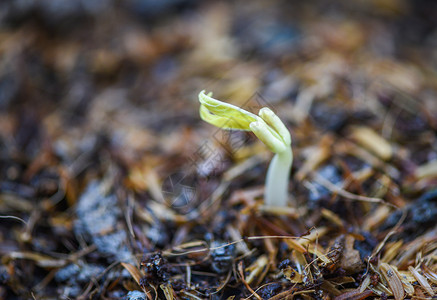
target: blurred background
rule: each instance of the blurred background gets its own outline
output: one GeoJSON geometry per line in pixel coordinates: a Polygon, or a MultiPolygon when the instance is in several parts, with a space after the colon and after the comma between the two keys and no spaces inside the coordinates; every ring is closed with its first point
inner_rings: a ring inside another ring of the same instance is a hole
{"type": "MultiPolygon", "coordinates": [[[[302,166],[305,154],[300,147],[318,144],[327,133],[346,135],[348,125],[368,125],[378,130],[384,138],[398,145],[400,158],[409,160],[388,173],[398,182],[412,174],[416,166],[437,159],[435,137],[437,126],[437,2],[407,0],[301,1],[95,0],[2,0],[0,4],[0,175],[1,211],[24,219],[27,224],[14,223],[14,230],[9,230],[11,223],[1,220],[0,253],[4,254],[25,249],[43,253],[72,251],[81,248],[72,233],[75,217],[72,211],[91,181],[114,173],[115,181],[126,190],[139,192],[139,202],[161,197],[152,182],[161,183],[167,175],[183,168],[205,141],[214,136],[216,129],[199,119],[197,94],[202,90],[213,91],[215,97],[257,112],[261,104],[271,106],[291,129],[297,156],[293,174],[302,166]],[[48,236],[59,236],[57,241],[47,241],[48,236]]],[[[257,151],[268,151],[261,146],[227,159],[224,165],[216,166],[218,174],[257,151]]],[[[242,186],[263,185],[264,167],[253,170],[242,186]]],[[[42,281],[45,273],[27,283],[23,278],[35,271],[23,267],[17,276],[22,276],[23,287],[15,287],[16,292],[42,281]]],[[[47,279],[46,285],[66,283],[62,276],[54,281],[47,279]]],[[[166,240],[154,243],[165,248],[166,240]]],[[[3,295],[11,295],[9,289],[2,289],[3,295]]],[[[58,294],[77,296],[63,291],[58,294]]]]}
{"type": "MultiPolygon", "coordinates": [[[[13,0],[0,2],[0,127],[2,167],[2,177],[14,179],[21,172],[9,170],[13,158],[20,166],[46,154],[77,170],[69,170],[74,174],[83,171],[83,163],[72,163],[87,152],[96,162],[105,158],[96,149],[109,150],[127,164],[143,159],[146,152],[178,156],[192,153],[217,130],[199,120],[197,94],[203,89],[214,92],[215,97],[242,106],[257,113],[259,99],[270,106],[290,125],[300,127],[304,123],[319,129],[340,131],[348,121],[359,124],[376,117],[382,120],[390,111],[396,115],[384,129],[384,136],[398,135],[401,140],[424,130],[427,126],[418,114],[424,114],[435,128],[435,119],[428,117],[436,113],[437,23],[437,4],[433,1],[383,0],[361,1],[251,1],[250,5],[246,1],[146,0],[99,0],[94,1],[40,0],[13,0]]],[[[432,154],[424,153],[413,158],[419,163],[430,161],[432,154]]]]}
{"type": "MultiPolygon", "coordinates": [[[[0,105],[2,112],[14,112],[27,121],[19,124],[32,128],[35,133],[53,135],[60,130],[66,135],[77,133],[87,123],[93,130],[111,132],[111,142],[124,144],[129,136],[121,127],[126,126],[136,129],[165,130],[177,125],[184,126],[197,123],[197,92],[202,89],[211,90],[221,99],[230,99],[237,104],[245,101],[257,92],[270,102],[294,103],[298,94],[311,85],[331,90],[317,92],[328,94],[346,76],[352,77],[348,85],[360,85],[360,80],[371,86],[379,75],[409,91],[417,90],[426,78],[416,68],[425,68],[430,72],[436,72],[436,17],[437,5],[432,1],[383,0],[361,1],[274,1],[268,4],[261,1],[243,2],[177,0],[151,1],[145,0],[51,1],[19,0],[0,3],[1,44],[0,105]]],[[[17,149],[37,153],[42,143],[32,144],[37,134],[17,138],[17,149]]],[[[2,129],[13,125],[14,114],[2,115],[2,129]]],[[[359,97],[353,89],[351,97],[359,97]]]]}
{"type": "MultiPolygon", "coordinates": [[[[435,102],[435,91],[420,90],[426,83],[436,84],[425,76],[436,73],[437,5],[434,1],[382,0],[362,1],[250,1],[136,0],[117,1],[113,0],[79,1],[53,0],[13,0],[0,3],[0,53],[0,94],[2,154],[33,158],[48,146],[64,159],[73,160],[95,137],[105,137],[107,143],[126,151],[120,155],[131,156],[152,149],[159,143],[175,143],[173,137],[181,136],[181,130],[199,125],[197,95],[202,88],[213,92],[216,97],[241,105],[257,93],[273,105],[279,104],[290,108],[282,117],[296,124],[302,122],[310,112],[315,119],[332,118],[331,122],[341,123],[339,116],[347,108],[323,104],[321,110],[311,112],[313,99],[342,98],[348,105],[377,106],[383,101],[392,102],[390,90],[397,89],[409,93],[423,92],[427,102],[435,102]],[[336,118],[327,113],[331,108],[336,118]]],[[[321,126],[340,126],[325,123],[321,126]]]]}

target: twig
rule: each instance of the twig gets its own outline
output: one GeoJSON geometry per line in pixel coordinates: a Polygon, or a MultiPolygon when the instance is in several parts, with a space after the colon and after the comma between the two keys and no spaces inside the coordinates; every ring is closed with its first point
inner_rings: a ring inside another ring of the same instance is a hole
{"type": "Polygon", "coordinates": [[[244,278],[243,262],[241,261],[238,265],[238,271],[241,279],[246,288],[251,292],[253,296],[254,296],[259,300],[263,300],[250,286],[246,281],[244,278]]]}
{"type": "Polygon", "coordinates": [[[347,199],[366,202],[377,203],[383,204],[392,207],[396,209],[400,209],[396,205],[387,202],[380,198],[363,196],[354,194],[343,189],[337,186],[328,180],[319,175],[320,174],[313,173],[313,177],[314,177],[316,182],[320,184],[332,192],[340,195],[347,199]]]}
{"type": "Polygon", "coordinates": [[[27,227],[28,225],[28,223],[22,219],[18,217],[14,216],[12,216],[0,215],[0,219],[12,219],[20,221],[26,225],[27,227]]]}

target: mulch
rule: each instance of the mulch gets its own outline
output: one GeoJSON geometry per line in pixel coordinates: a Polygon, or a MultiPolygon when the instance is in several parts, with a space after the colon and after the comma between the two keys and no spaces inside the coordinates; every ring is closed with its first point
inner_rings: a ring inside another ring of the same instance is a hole
{"type": "Polygon", "coordinates": [[[7,1],[0,3],[0,283],[0,299],[410,299],[435,299],[437,288],[437,4],[432,1],[249,1],[141,0],[115,1],[7,1]],[[290,205],[284,208],[263,206],[264,179],[272,153],[250,133],[220,130],[200,120],[197,95],[201,90],[212,91],[215,97],[257,114],[260,107],[271,107],[291,131],[294,160],[289,185],[290,205]]]}

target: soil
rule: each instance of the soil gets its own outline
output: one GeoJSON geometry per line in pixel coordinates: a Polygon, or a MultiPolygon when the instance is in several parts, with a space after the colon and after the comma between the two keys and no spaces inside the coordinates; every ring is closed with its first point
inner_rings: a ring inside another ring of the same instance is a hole
{"type": "Polygon", "coordinates": [[[24,1],[4,0],[0,4],[0,299],[423,299],[433,299],[437,294],[437,29],[437,2],[405,0],[375,1],[212,1],[182,0],[24,1]],[[215,97],[257,114],[261,107],[270,107],[290,129],[294,159],[289,185],[289,205],[283,208],[263,206],[264,180],[272,153],[250,132],[220,130],[200,120],[198,95],[201,90],[212,91],[215,97]]]}

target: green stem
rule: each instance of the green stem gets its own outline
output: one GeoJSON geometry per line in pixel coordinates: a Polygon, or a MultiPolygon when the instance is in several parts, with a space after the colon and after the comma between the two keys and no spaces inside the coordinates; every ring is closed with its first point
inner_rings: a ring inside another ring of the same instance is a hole
{"type": "Polygon", "coordinates": [[[265,205],[270,206],[278,206],[283,207],[287,206],[288,198],[288,187],[290,171],[293,159],[291,147],[287,147],[285,151],[275,154],[270,164],[267,172],[266,181],[265,191],[264,195],[265,199],[265,205]]]}

